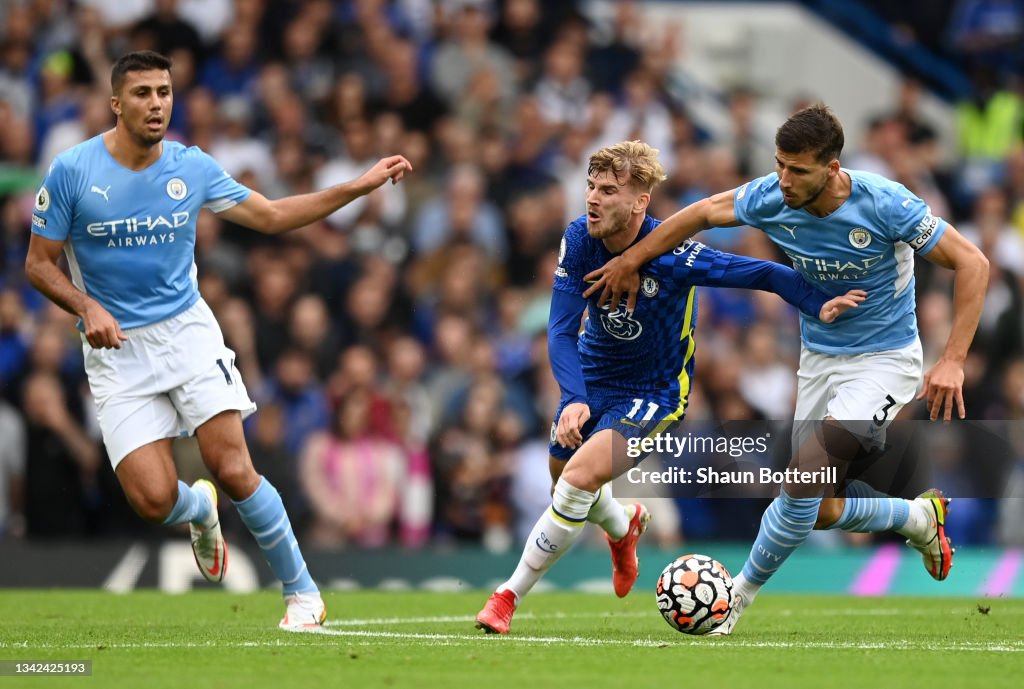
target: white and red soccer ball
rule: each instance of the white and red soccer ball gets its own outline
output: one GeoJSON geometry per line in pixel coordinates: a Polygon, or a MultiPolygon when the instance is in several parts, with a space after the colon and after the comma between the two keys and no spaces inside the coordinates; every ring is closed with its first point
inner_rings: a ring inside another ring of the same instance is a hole
{"type": "Polygon", "coordinates": [[[664,618],[673,628],[683,633],[700,635],[708,633],[723,622],[731,611],[733,600],[733,583],[730,574],[721,563],[707,556],[698,554],[689,554],[680,557],[665,567],[657,581],[657,604],[664,618]]]}

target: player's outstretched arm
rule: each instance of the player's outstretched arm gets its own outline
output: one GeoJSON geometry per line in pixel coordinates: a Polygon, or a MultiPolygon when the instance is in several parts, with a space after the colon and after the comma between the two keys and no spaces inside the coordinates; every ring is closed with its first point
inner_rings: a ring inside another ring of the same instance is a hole
{"type": "Polygon", "coordinates": [[[856,307],[867,298],[867,292],[855,289],[836,297],[831,297],[806,280],[796,271],[778,263],[720,251],[695,241],[684,250],[659,257],[649,263],[646,269],[656,277],[663,277],[679,283],[700,286],[741,288],[774,292],[808,316],[830,323],[847,310],[856,307]]]}
{"type": "Polygon", "coordinates": [[[222,212],[222,216],[233,222],[267,234],[277,234],[303,227],[324,218],[354,200],[375,190],[389,180],[394,184],[400,181],[406,173],[413,171],[410,162],[401,155],[384,157],[357,179],[316,192],[288,197],[272,201],[255,191],[244,201],[222,212]]]}
{"type": "Polygon", "coordinates": [[[685,207],[662,222],[658,229],[603,266],[585,276],[585,281],[593,283],[583,295],[588,298],[600,289],[599,304],[619,304],[622,294],[628,294],[627,308],[631,311],[635,308],[637,292],[639,288],[639,269],[645,263],[672,250],[701,231],[713,227],[734,226],[738,224],[734,207],[735,189],[716,194],[685,207]]]}
{"type": "Polygon", "coordinates": [[[945,422],[951,421],[954,402],[960,419],[967,417],[962,389],[964,380],[963,365],[978,325],[988,284],[989,262],[983,253],[950,225],[945,230],[938,242],[925,256],[929,261],[954,271],[954,311],[952,328],[943,353],[938,362],[925,374],[923,388],[917,399],[926,399],[931,421],[942,415],[945,422]]]}
{"type": "Polygon", "coordinates": [[[25,265],[26,275],[31,285],[63,309],[81,318],[86,339],[93,348],[121,348],[121,342],[128,339],[122,331],[116,319],[100,304],[74,286],[57,264],[64,247],[64,241],[51,240],[32,233],[25,265]]]}

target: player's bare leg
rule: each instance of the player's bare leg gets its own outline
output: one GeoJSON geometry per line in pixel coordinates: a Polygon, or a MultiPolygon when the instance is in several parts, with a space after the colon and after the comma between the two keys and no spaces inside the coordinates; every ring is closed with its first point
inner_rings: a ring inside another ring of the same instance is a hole
{"type": "Polygon", "coordinates": [[[632,465],[624,453],[625,442],[621,435],[608,428],[591,436],[576,452],[566,465],[555,485],[552,504],[539,519],[528,537],[521,560],[511,578],[500,586],[477,616],[477,627],[491,633],[508,633],[514,611],[521,600],[579,536],[597,497],[598,490],[632,465]]]}
{"type": "MultiPolygon", "coordinates": [[[[823,499],[814,529],[838,529],[858,533],[871,533],[894,531],[907,538],[907,544],[921,553],[924,567],[931,577],[940,581],[947,577],[952,565],[955,549],[945,533],[945,523],[949,513],[950,500],[940,490],[933,488],[914,499],[897,498],[879,491],[864,481],[854,480],[845,484],[844,495],[823,499]]],[[[839,446],[840,452],[855,453],[861,443],[851,433],[844,433],[846,446],[839,446]]],[[[833,433],[832,438],[834,443],[837,434],[833,433]]]]}
{"type": "Polygon", "coordinates": [[[913,500],[896,498],[880,492],[860,481],[852,481],[846,488],[846,497],[832,499],[830,506],[823,503],[815,529],[840,529],[851,532],[868,533],[887,531],[894,531],[906,537],[909,545],[921,554],[924,567],[932,578],[941,581],[947,577],[952,566],[955,549],[950,538],[945,534],[945,524],[949,514],[951,501],[937,488],[929,489],[913,500]]]}
{"type": "Polygon", "coordinates": [[[178,498],[177,487],[178,480],[171,453],[171,439],[168,438],[149,443],[132,451],[117,464],[115,472],[127,500],[137,514],[150,523],[163,523],[171,513],[178,498]]]}
{"type": "Polygon", "coordinates": [[[204,461],[218,483],[233,501],[244,523],[253,535],[277,578],[282,581],[287,613],[278,626],[288,631],[317,630],[326,618],[326,611],[318,589],[309,574],[277,490],[255,471],[245,441],[239,411],[221,412],[197,428],[196,435],[204,461]]]}
{"type": "MultiPolygon", "coordinates": [[[[725,621],[708,635],[728,635],[732,633],[743,612],[754,600],[760,589],[785,561],[806,539],[816,522],[823,494],[834,495],[834,488],[822,483],[805,484],[799,483],[787,483],[765,512],[755,542],[740,574],[733,578],[733,606],[725,621]]],[[[788,467],[802,471],[819,471],[831,465],[828,447],[834,447],[830,424],[822,423],[800,446],[788,467]]],[[[835,436],[839,440],[843,440],[843,436],[835,436]]]]}
{"type": "MultiPolygon", "coordinates": [[[[613,572],[613,586],[617,596],[623,597],[628,594],[639,575],[639,559],[636,553],[636,546],[640,535],[645,532],[651,516],[646,507],[639,503],[625,505],[615,500],[611,481],[599,488],[597,497],[587,516],[587,521],[603,528],[611,553],[613,572]]],[[[549,468],[552,478],[552,492],[567,462],[554,457],[549,457],[549,468]]]]}
{"type": "Polygon", "coordinates": [[[169,525],[188,523],[191,531],[193,552],[200,570],[206,579],[217,583],[223,578],[227,563],[227,549],[219,525],[216,497],[212,484],[204,480],[198,481],[190,487],[178,480],[171,452],[171,439],[167,438],[147,444],[131,452],[117,464],[116,473],[126,496],[135,511],[147,521],[169,525]]]}

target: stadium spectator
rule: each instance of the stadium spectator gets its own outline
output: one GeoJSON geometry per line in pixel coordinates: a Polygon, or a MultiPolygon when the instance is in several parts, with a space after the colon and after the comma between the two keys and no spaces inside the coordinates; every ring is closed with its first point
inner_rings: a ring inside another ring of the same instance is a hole
{"type": "Polygon", "coordinates": [[[26,443],[26,431],[21,414],[3,398],[4,385],[0,381],[0,438],[5,439],[0,445],[0,541],[10,538],[22,538],[25,534],[24,497],[27,450],[26,443]]]}
{"type": "Polygon", "coordinates": [[[27,427],[26,455],[32,459],[26,464],[24,505],[27,535],[31,538],[54,538],[84,535],[97,510],[99,484],[97,474],[100,467],[101,454],[94,440],[88,436],[80,423],[68,411],[68,401],[58,379],[50,372],[37,372],[29,375],[23,384],[22,401],[27,427]]]}
{"type": "MultiPolygon", "coordinates": [[[[169,56],[180,50],[188,52],[195,64],[201,63],[204,56],[205,48],[199,33],[194,25],[182,16],[179,6],[179,0],[155,0],[152,7],[152,12],[137,22],[130,31],[133,50],[152,50],[169,56]]],[[[175,66],[179,64],[176,59],[175,66]]]]}
{"type": "Polygon", "coordinates": [[[265,381],[262,389],[257,392],[256,399],[273,403],[280,408],[284,419],[284,445],[290,452],[298,454],[309,434],[327,427],[329,420],[329,407],[322,387],[314,375],[313,362],[308,354],[300,350],[288,348],[284,350],[276,360],[275,375],[265,381]]]}
{"type": "Polygon", "coordinates": [[[404,514],[403,492],[409,459],[398,444],[371,430],[371,396],[365,388],[350,391],[340,400],[329,432],[312,434],[302,451],[299,474],[302,487],[312,508],[312,518],[307,535],[310,542],[322,547],[337,547],[348,544],[366,547],[380,547],[392,540],[392,527],[404,514]]]}
{"type": "Polygon", "coordinates": [[[502,47],[489,41],[488,32],[492,24],[494,8],[492,0],[446,0],[443,4],[446,21],[447,37],[436,47],[430,67],[431,85],[450,107],[455,107],[468,88],[478,80],[481,74],[488,74],[496,81],[495,88],[498,100],[506,107],[510,106],[518,91],[515,66],[512,56],[502,47]]]}
{"type": "MultiPolygon", "coordinates": [[[[372,376],[386,422],[423,446],[443,431],[439,419],[475,383],[474,353],[490,349],[516,385],[527,385],[534,417],[553,415],[544,339],[560,227],[582,212],[581,167],[611,121],[658,144],[672,176],[653,206],[662,216],[713,191],[739,185],[737,174],[757,149],[748,126],[772,106],[771,97],[717,83],[734,124],[721,136],[706,129],[708,110],[680,108],[690,82],[670,70],[675,49],[664,26],[651,26],[643,3],[617,0],[603,16],[582,2],[525,0],[355,0],[284,2],[257,0],[83,0],[76,2],[0,2],[0,379],[24,381],[33,369],[26,352],[34,345],[51,351],[50,320],[38,294],[26,285],[22,269],[34,191],[57,151],[107,128],[111,117],[105,77],[112,57],[132,43],[132,30],[159,9],[166,25],[195,27],[176,36],[148,36],[178,45],[172,77],[176,100],[169,138],[204,147],[259,146],[259,156],[242,155],[236,173],[273,198],[313,191],[337,163],[353,164],[347,138],[370,150],[401,150],[418,171],[386,194],[390,207],[362,209],[358,219],[332,226],[319,222],[267,250],[266,239],[204,212],[196,228],[200,284],[253,391],[274,377],[283,351],[295,347],[314,357],[316,382],[342,391],[345,376],[365,379],[364,365],[338,365],[342,346],[350,361],[366,360],[355,342],[371,344],[372,376]],[[583,55],[583,74],[553,100],[578,113],[578,96],[588,89],[586,109],[566,126],[546,120],[551,84],[547,55],[574,74],[583,55]],[[44,97],[39,76],[47,68],[64,77],[57,115],[45,135],[32,127],[44,97]],[[448,185],[471,169],[468,192],[454,203],[448,185]],[[457,67],[440,75],[447,91],[433,81],[438,63],[457,67]],[[228,67],[228,53],[243,55],[238,73],[228,67]],[[523,370],[524,338],[533,338],[529,362],[523,370]],[[402,210],[390,208],[396,190],[406,197],[402,210]]],[[[944,161],[944,129],[924,114],[921,89],[905,82],[883,117],[896,116],[905,134],[877,150],[892,173],[942,216],[946,207],[957,225],[977,225],[979,240],[994,260],[985,315],[966,370],[971,393],[989,419],[1015,414],[1001,387],[1024,348],[1017,238],[1024,237],[1024,149],[1020,148],[1019,102],[1009,89],[980,90],[974,103],[960,108],[963,148],[944,161]],[[1009,211],[981,211],[995,205],[996,185],[1007,187],[1009,211]],[[989,154],[986,147],[1002,137],[1010,143],[989,154]]],[[[794,312],[774,301],[718,290],[706,292],[701,302],[701,354],[709,372],[737,360],[731,355],[775,341],[776,358],[793,375],[794,312]]],[[[690,415],[745,414],[766,394],[750,364],[721,390],[701,369],[690,415]]],[[[867,4],[953,57],[948,34],[933,27],[948,20],[953,1],[867,4]]],[[[950,286],[941,271],[919,269],[921,334],[932,359],[949,324],[950,286]]],[[[788,258],[756,244],[762,233],[741,228],[713,233],[712,245],[783,262],[788,258]]],[[[498,489],[494,534],[516,521],[518,497],[498,489]]],[[[522,445],[489,448],[501,462],[517,467],[536,435],[526,430],[522,445]]],[[[702,535],[745,537],[748,531],[713,512],[702,535]]],[[[66,388],[65,406],[81,406],[79,389],[66,388]]],[[[425,466],[437,461],[436,444],[426,446],[425,466]]],[[[1005,61],[994,63],[994,75],[1007,71],[1005,61]]],[[[226,163],[236,156],[217,148],[226,163]]]]}
{"type": "Polygon", "coordinates": [[[502,259],[507,251],[507,242],[501,214],[498,208],[484,197],[484,178],[476,165],[464,164],[454,168],[449,176],[445,196],[430,202],[420,210],[413,221],[412,243],[416,253],[426,256],[448,243],[463,241],[471,242],[482,248],[493,259],[502,259]]]}
{"type": "Polygon", "coordinates": [[[200,74],[199,83],[220,96],[235,95],[252,98],[258,74],[259,62],[257,51],[257,31],[252,25],[236,22],[230,31],[223,33],[220,45],[205,62],[200,74]]]}

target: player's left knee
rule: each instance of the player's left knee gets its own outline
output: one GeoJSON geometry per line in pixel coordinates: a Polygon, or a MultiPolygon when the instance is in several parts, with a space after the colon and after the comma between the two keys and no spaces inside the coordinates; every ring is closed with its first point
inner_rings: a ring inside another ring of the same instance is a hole
{"type": "Polygon", "coordinates": [[[218,484],[234,499],[242,499],[236,496],[245,497],[255,489],[259,482],[259,477],[252,465],[247,454],[238,454],[231,457],[225,457],[214,467],[210,468],[218,484]]]}
{"type": "Polygon", "coordinates": [[[845,498],[824,498],[819,505],[818,514],[814,527],[816,529],[828,529],[837,522],[842,514],[845,504],[845,498]]]}
{"type": "Polygon", "coordinates": [[[862,447],[859,438],[837,421],[830,418],[823,422],[821,427],[823,444],[828,455],[839,460],[848,462],[853,460],[860,454],[862,447]]]}
{"type": "Polygon", "coordinates": [[[588,465],[587,463],[570,461],[561,475],[561,478],[565,480],[571,485],[582,490],[591,492],[595,492],[611,478],[602,475],[600,471],[596,471],[594,467],[588,465]]]}

